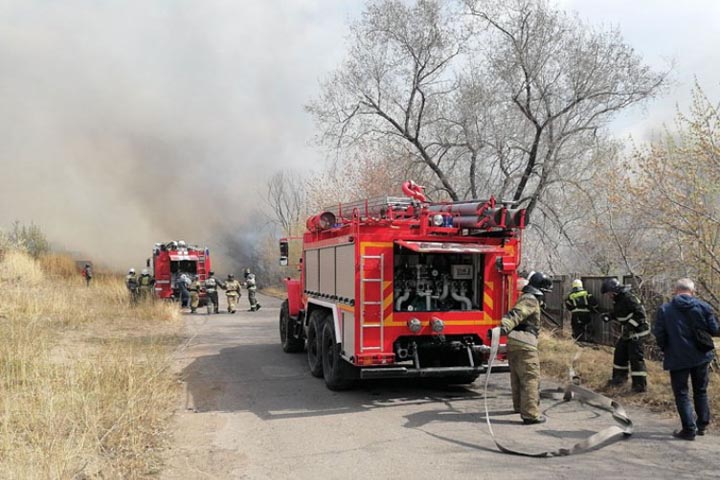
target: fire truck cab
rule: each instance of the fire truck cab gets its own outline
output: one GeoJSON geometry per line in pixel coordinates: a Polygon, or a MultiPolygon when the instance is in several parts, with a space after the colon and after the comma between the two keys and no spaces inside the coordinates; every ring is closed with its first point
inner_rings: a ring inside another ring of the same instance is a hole
{"type": "MultiPolygon", "coordinates": [[[[517,266],[520,259],[521,232],[525,225],[525,211],[494,199],[446,203],[428,202],[421,187],[407,181],[402,188],[409,197],[387,197],[340,205],[309,218],[302,238],[301,279],[286,279],[288,298],[282,304],[279,321],[280,338],[284,352],[306,352],[312,375],[323,377],[328,387],[335,390],[349,388],[356,379],[399,377],[437,377],[448,383],[472,383],[486,367],[492,328],[499,325],[501,317],[516,300],[517,266]]],[[[281,261],[287,262],[287,241],[281,241],[281,261]]]]}
{"type": "MultiPolygon", "coordinates": [[[[192,277],[197,277],[200,282],[204,281],[207,277],[207,273],[212,269],[209,249],[187,244],[183,241],[172,241],[165,243],[155,243],[152,258],[147,260],[147,265],[152,268],[152,273],[155,279],[155,290],[158,298],[169,299],[180,299],[180,292],[178,281],[181,275],[185,273],[192,277]]],[[[200,296],[201,305],[205,303],[205,293],[201,291],[200,296]]]]}

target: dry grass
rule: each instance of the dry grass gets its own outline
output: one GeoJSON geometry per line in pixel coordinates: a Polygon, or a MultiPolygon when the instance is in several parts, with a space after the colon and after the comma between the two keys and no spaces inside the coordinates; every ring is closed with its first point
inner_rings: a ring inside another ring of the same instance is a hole
{"type": "Polygon", "coordinates": [[[46,256],[37,261],[25,255],[9,252],[0,263],[0,287],[4,292],[4,300],[0,307],[0,420],[0,478],[143,478],[159,470],[159,450],[165,438],[164,428],[176,397],[176,383],[168,370],[172,350],[179,342],[179,313],[176,306],[157,302],[130,309],[122,278],[102,277],[88,289],[72,264],[62,257],[46,256]]]}
{"type": "Polygon", "coordinates": [[[287,290],[284,286],[278,287],[270,286],[272,287],[265,287],[260,291],[264,294],[276,298],[283,299],[287,298],[287,290]]]}
{"type": "MultiPolygon", "coordinates": [[[[612,374],[612,347],[597,346],[595,347],[582,347],[582,353],[576,364],[576,371],[579,375],[584,386],[613,398],[617,398],[623,404],[642,406],[656,412],[677,416],[674,399],[670,385],[668,372],[664,371],[660,362],[646,361],[648,372],[648,393],[639,395],[630,393],[629,384],[624,387],[610,387],[605,384],[612,374]]],[[[571,339],[543,332],[540,341],[540,354],[543,373],[564,382],[568,380],[568,368],[579,347],[571,339]]],[[[720,413],[720,374],[712,371],[709,392],[711,412],[720,413]]],[[[711,429],[717,429],[717,425],[711,425],[711,429]]]]}

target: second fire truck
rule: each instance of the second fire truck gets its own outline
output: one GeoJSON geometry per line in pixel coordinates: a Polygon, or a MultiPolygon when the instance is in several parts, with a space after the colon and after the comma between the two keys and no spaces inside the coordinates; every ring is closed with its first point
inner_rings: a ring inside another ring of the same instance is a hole
{"type": "MultiPolygon", "coordinates": [[[[288,298],[282,304],[279,321],[280,338],[284,352],[306,352],[311,374],[323,378],[330,389],[338,390],[351,387],[355,379],[401,377],[437,377],[449,383],[471,383],[485,370],[490,342],[490,332],[517,297],[517,267],[520,259],[521,233],[525,225],[525,211],[493,199],[448,203],[428,202],[421,187],[407,181],[402,188],[407,197],[388,197],[341,205],[309,218],[303,238],[300,279],[286,279],[288,298]]],[[[281,262],[287,263],[288,243],[281,239],[281,262]]]]}
{"type": "MultiPolygon", "coordinates": [[[[165,243],[158,243],[154,245],[152,258],[147,260],[147,266],[151,267],[155,280],[155,293],[158,298],[176,300],[180,298],[178,281],[182,272],[196,278],[202,283],[207,277],[208,272],[212,270],[209,249],[192,245],[188,245],[183,241],[172,241],[165,243]]],[[[207,300],[205,292],[200,292],[200,302],[203,306],[207,300]]]]}

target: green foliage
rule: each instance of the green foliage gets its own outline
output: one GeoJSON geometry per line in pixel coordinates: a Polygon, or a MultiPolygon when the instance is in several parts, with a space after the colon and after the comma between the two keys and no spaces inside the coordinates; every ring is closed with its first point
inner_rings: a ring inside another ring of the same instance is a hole
{"type": "Polygon", "coordinates": [[[35,258],[39,258],[42,254],[50,252],[50,245],[46,236],[39,226],[31,222],[29,225],[22,224],[20,221],[16,220],[12,225],[9,233],[0,232],[0,253],[12,249],[26,252],[35,258]]]}

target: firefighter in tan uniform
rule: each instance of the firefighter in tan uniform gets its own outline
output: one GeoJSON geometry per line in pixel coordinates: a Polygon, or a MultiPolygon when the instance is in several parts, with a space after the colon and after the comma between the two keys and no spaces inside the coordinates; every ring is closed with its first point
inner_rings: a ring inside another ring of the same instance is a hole
{"type": "MultiPolygon", "coordinates": [[[[248,291],[248,298],[250,306],[249,311],[256,311],[260,309],[261,305],[257,302],[256,295],[257,287],[256,282],[255,275],[251,273],[247,273],[246,280],[245,284],[248,291]]],[[[246,271],[249,272],[249,269],[246,271]]]]}
{"type": "Polygon", "coordinates": [[[193,276],[192,280],[188,288],[190,295],[190,301],[191,313],[196,313],[197,309],[199,305],[201,285],[197,277],[198,276],[193,276]]]}
{"type": "Polygon", "coordinates": [[[552,290],[552,282],[549,276],[541,272],[536,272],[529,275],[528,284],[523,287],[522,292],[515,305],[501,320],[501,333],[507,335],[507,352],[510,368],[513,405],[514,410],[520,414],[525,425],[543,423],[547,420],[541,415],[539,405],[540,365],[538,351],[538,338],[541,322],[541,309],[544,304],[544,293],[552,290]]]}
{"type": "Polygon", "coordinates": [[[208,277],[203,283],[203,288],[207,295],[207,313],[209,314],[213,313],[218,314],[219,312],[218,286],[218,282],[214,277],[214,271],[208,272],[208,277]]]}
{"type": "Polygon", "coordinates": [[[235,278],[233,274],[228,274],[226,282],[221,287],[226,291],[226,295],[229,313],[236,313],[236,309],[238,301],[241,296],[241,284],[235,278]]]}
{"type": "Polygon", "coordinates": [[[138,298],[139,294],[138,290],[139,286],[138,279],[134,268],[130,268],[126,277],[125,283],[129,293],[130,297],[130,301],[132,305],[136,305],[138,302],[138,298]]]}
{"type": "Polygon", "coordinates": [[[140,299],[144,301],[150,300],[154,299],[155,295],[154,284],[155,286],[155,280],[153,276],[149,273],[148,269],[143,269],[141,275],[138,280],[138,287],[140,299]]]}

